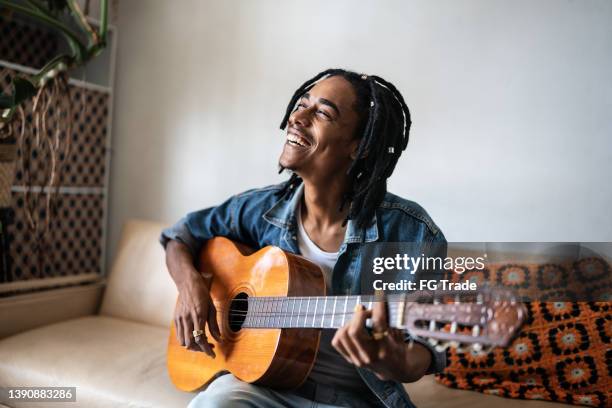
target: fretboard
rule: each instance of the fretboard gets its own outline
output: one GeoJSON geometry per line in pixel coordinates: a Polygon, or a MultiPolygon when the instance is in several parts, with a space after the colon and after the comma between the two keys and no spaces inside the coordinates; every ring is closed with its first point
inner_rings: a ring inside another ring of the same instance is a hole
{"type": "MultiPolygon", "coordinates": [[[[372,296],[326,296],[324,297],[254,297],[248,298],[248,311],[242,327],[249,328],[340,328],[352,319],[356,305],[360,304],[371,310],[377,300],[372,296]]],[[[389,317],[389,323],[391,327],[397,327],[397,318],[404,304],[401,296],[387,298],[389,317]]],[[[230,311],[230,320],[240,319],[237,311],[230,311]]]]}

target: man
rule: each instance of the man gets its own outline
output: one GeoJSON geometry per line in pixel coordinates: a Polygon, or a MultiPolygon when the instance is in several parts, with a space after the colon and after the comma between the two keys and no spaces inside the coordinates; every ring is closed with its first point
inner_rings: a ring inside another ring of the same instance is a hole
{"type": "MultiPolygon", "coordinates": [[[[360,247],[371,242],[409,242],[446,243],[443,234],[419,205],[386,192],[386,182],[408,142],[410,114],[402,96],[393,85],[379,77],[363,75],[340,69],[331,69],[321,73],[302,85],[292,97],[281,125],[288,132],[278,164],[292,172],[290,179],[279,185],[247,191],[231,198],[221,205],[192,213],[162,233],[161,241],[166,247],[168,268],[179,290],[179,300],[175,315],[178,341],[187,348],[214,356],[214,351],[204,335],[194,338],[192,332],[208,326],[213,337],[219,336],[214,307],[208,293],[208,283],[193,266],[194,258],[204,241],[214,236],[225,236],[256,248],[272,245],[306,257],[323,268],[329,294],[360,294],[360,247]]],[[[398,407],[413,406],[400,383],[419,380],[426,373],[440,370],[445,366],[444,354],[437,353],[423,341],[408,338],[389,327],[383,301],[371,310],[356,310],[353,320],[337,331],[323,330],[317,359],[306,383],[296,390],[283,392],[242,382],[230,374],[219,377],[192,401],[191,407],[252,407],[315,406],[377,406],[398,407]],[[367,331],[364,324],[369,317],[373,323],[373,334],[367,331]]]]}

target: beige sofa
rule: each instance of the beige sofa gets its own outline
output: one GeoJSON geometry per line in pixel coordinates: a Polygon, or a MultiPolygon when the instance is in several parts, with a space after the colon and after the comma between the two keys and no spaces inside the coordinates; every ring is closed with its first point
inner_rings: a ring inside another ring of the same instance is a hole
{"type": "MultiPolygon", "coordinates": [[[[54,403],[48,405],[55,407],[185,407],[195,394],[180,392],[172,386],[166,370],[166,347],[168,332],[177,293],[174,285],[165,268],[164,253],[157,240],[163,224],[143,221],[130,221],[124,228],[117,255],[107,282],[98,313],[54,323],[28,330],[0,340],[0,387],[21,386],[77,386],[77,403],[54,403]]],[[[510,400],[472,392],[453,390],[435,383],[431,375],[406,387],[418,407],[516,407],[518,403],[534,408],[543,407],[555,408],[563,405],[543,402],[510,400]]],[[[3,399],[0,403],[10,407],[44,406],[32,403],[16,403],[3,399]]],[[[61,300],[70,305],[71,298],[61,300]]]]}

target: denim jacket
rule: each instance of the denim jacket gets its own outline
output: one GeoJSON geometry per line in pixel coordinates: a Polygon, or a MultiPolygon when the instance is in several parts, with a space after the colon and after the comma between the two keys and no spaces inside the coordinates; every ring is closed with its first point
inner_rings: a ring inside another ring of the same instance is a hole
{"type": "MultiPolygon", "coordinates": [[[[164,245],[171,239],[180,241],[187,245],[194,255],[198,253],[204,241],[216,236],[224,236],[256,248],[273,245],[292,253],[298,254],[296,209],[303,192],[303,183],[288,197],[283,198],[276,194],[284,185],[280,184],[257,189],[252,189],[232,197],[220,205],[190,213],[171,227],[163,231],[159,241],[164,245]]],[[[359,229],[352,220],[348,221],[344,242],[339,249],[338,259],[333,271],[332,286],[333,294],[360,294],[361,246],[371,242],[401,242],[446,243],[444,235],[421,206],[392,194],[387,193],[368,226],[359,229]]],[[[369,369],[357,368],[358,372],[369,387],[387,407],[414,407],[400,382],[379,380],[369,369]]],[[[432,362],[427,373],[440,372],[446,365],[445,354],[434,350],[426,341],[416,338],[412,340],[426,346],[432,354],[432,362]]]]}

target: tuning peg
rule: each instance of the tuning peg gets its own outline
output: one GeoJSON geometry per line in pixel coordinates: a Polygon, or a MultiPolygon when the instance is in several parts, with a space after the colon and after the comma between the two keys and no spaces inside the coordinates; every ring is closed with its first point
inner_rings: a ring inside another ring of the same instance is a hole
{"type": "Polygon", "coordinates": [[[483,348],[481,343],[473,343],[471,346],[471,348],[477,352],[483,351],[482,350],[483,348]]]}
{"type": "Polygon", "coordinates": [[[476,325],[474,325],[472,329],[472,336],[477,337],[479,336],[480,332],[480,326],[476,325]]]}
{"type": "Polygon", "coordinates": [[[455,332],[456,334],[457,328],[457,322],[454,321],[451,323],[450,332],[454,334],[455,332]]]}
{"type": "Polygon", "coordinates": [[[436,325],[436,321],[435,320],[431,320],[429,324],[429,331],[433,332],[436,331],[437,331],[436,325]]]}

